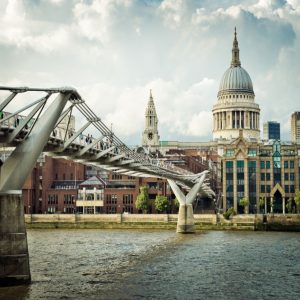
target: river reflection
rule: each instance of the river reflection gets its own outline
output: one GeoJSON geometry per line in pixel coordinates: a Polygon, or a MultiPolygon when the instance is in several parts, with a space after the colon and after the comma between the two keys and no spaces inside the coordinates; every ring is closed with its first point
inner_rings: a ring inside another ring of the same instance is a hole
{"type": "Polygon", "coordinates": [[[28,239],[32,278],[32,285],[26,286],[0,288],[0,299],[284,299],[299,299],[300,291],[300,233],[237,232],[205,232],[192,235],[179,235],[171,231],[87,230],[28,230],[28,239]]]}

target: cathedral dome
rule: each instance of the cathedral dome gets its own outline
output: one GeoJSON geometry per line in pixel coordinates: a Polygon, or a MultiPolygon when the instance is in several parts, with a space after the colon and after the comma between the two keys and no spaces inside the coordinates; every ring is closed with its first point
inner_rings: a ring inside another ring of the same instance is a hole
{"type": "Polygon", "coordinates": [[[231,66],[224,74],[220,83],[219,89],[219,93],[225,91],[239,92],[254,93],[253,88],[252,82],[250,77],[246,70],[240,66],[231,66]]]}
{"type": "Polygon", "coordinates": [[[239,50],[237,38],[236,34],[236,30],[235,28],[234,36],[231,65],[226,71],[223,76],[220,83],[218,95],[223,95],[221,94],[230,92],[237,93],[249,93],[254,95],[253,87],[251,79],[248,73],[245,69],[241,67],[241,64],[239,56],[239,50]]]}

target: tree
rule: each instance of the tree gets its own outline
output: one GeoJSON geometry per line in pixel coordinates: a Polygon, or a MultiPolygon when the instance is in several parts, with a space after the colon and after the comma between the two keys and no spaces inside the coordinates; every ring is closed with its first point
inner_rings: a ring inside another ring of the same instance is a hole
{"type": "Polygon", "coordinates": [[[244,213],[247,213],[247,208],[249,205],[249,199],[245,197],[244,197],[240,199],[239,204],[244,207],[244,213]]]}
{"type": "Polygon", "coordinates": [[[180,204],[177,198],[176,197],[173,201],[174,206],[177,208],[179,208],[180,204]]]}
{"type": "Polygon", "coordinates": [[[288,213],[292,213],[293,207],[293,202],[292,198],[289,198],[287,201],[286,207],[288,211],[288,213]]]}
{"type": "Polygon", "coordinates": [[[265,205],[266,199],[266,197],[260,197],[259,200],[259,205],[260,209],[263,209],[265,205]]]}
{"type": "Polygon", "coordinates": [[[233,216],[237,214],[236,213],[233,207],[232,207],[228,209],[227,210],[227,211],[223,213],[224,218],[228,220],[233,216]]]}
{"type": "Polygon", "coordinates": [[[157,195],[155,201],[155,207],[158,212],[164,212],[162,211],[166,212],[167,208],[168,208],[169,204],[167,197],[161,195],[157,195]]]}
{"type": "Polygon", "coordinates": [[[300,205],[300,191],[297,189],[295,192],[294,196],[294,200],[297,208],[297,213],[299,213],[300,205]]]}
{"type": "Polygon", "coordinates": [[[144,186],[140,187],[140,192],[135,203],[136,207],[138,210],[142,210],[143,213],[147,213],[149,208],[149,199],[148,186],[144,186]]]}

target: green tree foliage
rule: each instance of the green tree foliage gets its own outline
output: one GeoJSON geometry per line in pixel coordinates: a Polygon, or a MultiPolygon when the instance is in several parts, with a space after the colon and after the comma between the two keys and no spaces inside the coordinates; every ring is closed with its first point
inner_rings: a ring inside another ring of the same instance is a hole
{"type": "Polygon", "coordinates": [[[149,195],[148,190],[149,190],[148,186],[143,186],[141,187],[140,188],[140,192],[135,203],[137,209],[143,211],[143,213],[147,213],[149,208],[149,195]]]}
{"type": "Polygon", "coordinates": [[[290,197],[287,201],[286,207],[288,212],[288,213],[292,213],[293,209],[293,199],[291,198],[290,197]]]}
{"type": "Polygon", "coordinates": [[[260,197],[259,200],[259,207],[262,208],[264,207],[266,199],[264,198],[266,197],[260,197]]]}
{"type": "Polygon", "coordinates": [[[176,197],[173,201],[174,206],[178,208],[179,208],[180,204],[177,198],[176,197]]]}
{"type": "Polygon", "coordinates": [[[167,197],[161,195],[157,195],[155,201],[155,207],[157,211],[162,212],[166,212],[168,208],[169,203],[167,197]]]}
{"type": "Polygon", "coordinates": [[[236,213],[233,207],[229,208],[226,212],[223,213],[224,218],[228,220],[233,216],[237,214],[236,213]]]}
{"type": "Polygon", "coordinates": [[[297,213],[299,213],[300,207],[300,191],[297,189],[295,192],[294,196],[294,200],[297,207],[297,213]]]}
{"type": "Polygon", "coordinates": [[[240,199],[239,204],[244,207],[244,213],[248,212],[247,211],[247,208],[249,204],[249,199],[245,197],[244,197],[240,199]]]}

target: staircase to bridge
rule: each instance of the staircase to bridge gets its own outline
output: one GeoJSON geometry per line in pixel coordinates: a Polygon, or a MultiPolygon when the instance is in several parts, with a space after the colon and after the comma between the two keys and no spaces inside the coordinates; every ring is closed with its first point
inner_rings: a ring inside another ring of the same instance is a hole
{"type": "MultiPolygon", "coordinates": [[[[6,87],[0,86],[0,91],[5,94],[4,100],[0,100],[0,147],[10,155],[0,165],[0,285],[26,283],[30,282],[30,274],[28,250],[21,190],[26,179],[42,152],[53,157],[60,157],[109,170],[126,175],[144,177],[158,177],[167,179],[180,204],[177,228],[177,232],[184,233],[194,232],[194,222],[192,204],[197,195],[214,198],[215,194],[210,188],[206,178],[207,171],[197,174],[193,174],[145,154],[141,154],[130,148],[118,138],[112,130],[108,128],[87,104],[76,89],[67,87],[46,89],[23,87],[6,87]],[[81,127],[77,130],[73,123],[74,115],[79,122],[81,127]],[[189,192],[186,196],[182,191],[182,187],[189,192]]],[[[102,99],[98,99],[101,104],[102,99]]]]}

